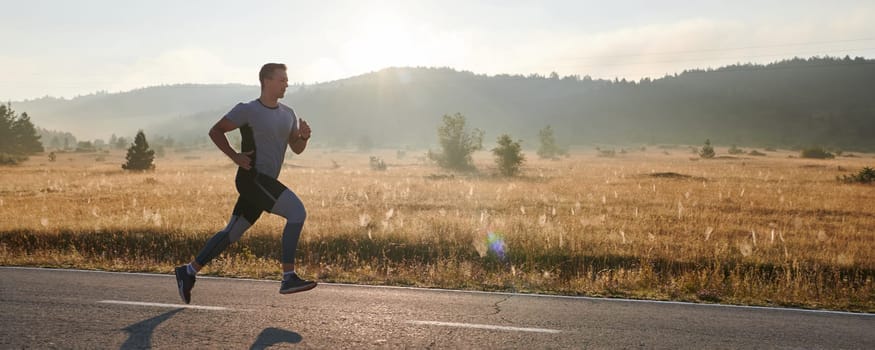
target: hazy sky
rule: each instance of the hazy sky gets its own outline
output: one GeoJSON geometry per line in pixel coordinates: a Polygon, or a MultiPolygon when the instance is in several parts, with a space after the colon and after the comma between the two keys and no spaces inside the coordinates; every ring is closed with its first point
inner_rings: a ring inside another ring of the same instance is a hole
{"type": "Polygon", "coordinates": [[[744,0],[722,1],[422,1],[83,1],[0,0],[0,100],[18,100],[45,96],[72,97],[102,90],[114,92],[152,85],[191,82],[256,84],[259,65],[272,60],[288,64],[290,81],[310,83],[333,80],[393,66],[446,66],[478,73],[535,73],[637,79],[645,76],[658,77],[691,68],[715,67],[738,62],[769,62],[795,56],[836,55],[875,57],[875,1],[750,1],[744,0]]]}

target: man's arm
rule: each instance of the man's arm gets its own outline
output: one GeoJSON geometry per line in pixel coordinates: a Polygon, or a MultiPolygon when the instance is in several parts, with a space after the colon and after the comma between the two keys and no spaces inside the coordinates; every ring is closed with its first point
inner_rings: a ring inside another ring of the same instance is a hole
{"type": "Polygon", "coordinates": [[[306,149],[311,133],[310,127],[306,121],[300,119],[300,128],[290,133],[288,139],[288,143],[290,147],[295,154],[300,154],[306,149]]]}
{"type": "Polygon", "coordinates": [[[240,167],[247,170],[251,169],[251,158],[247,155],[253,152],[241,153],[237,153],[231,146],[225,134],[226,133],[237,128],[235,124],[226,118],[223,117],[210,129],[209,134],[210,138],[219,149],[240,167]]]}

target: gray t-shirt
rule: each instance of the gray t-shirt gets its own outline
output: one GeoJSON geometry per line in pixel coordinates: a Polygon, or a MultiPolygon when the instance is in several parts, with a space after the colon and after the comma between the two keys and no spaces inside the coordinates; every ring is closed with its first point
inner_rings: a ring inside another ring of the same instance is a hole
{"type": "Polygon", "coordinates": [[[277,108],[268,108],[257,99],[246,103],[238,103],[225,117],[240,128],[242,139],[241,152],[255,151],[252,156],[255,169],[259,172],[274,178],[278,177],[282,166],[288,142],[288,138],[291,132],[297,129],[297,119],[293,109],[280,103],[277,108]]]}

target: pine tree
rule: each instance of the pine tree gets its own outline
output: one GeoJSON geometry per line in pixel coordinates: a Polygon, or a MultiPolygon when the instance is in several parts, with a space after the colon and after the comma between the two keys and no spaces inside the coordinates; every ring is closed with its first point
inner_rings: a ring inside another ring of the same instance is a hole
{"type": "Polygon", "coordinates": [[[145,136],[142,130],[139,130],[136,136],[133,144],[128,148],[126,157],[127,162],[121,166],[123,169],[131,171],[139,171],[154,170],[154,164],[152,163],[154,158],[154,151],[150,149],[145,136]]]}
{"type": "Polygon", "coordinates": [[[14,141],[14,149],[16,154],[28,155],[45,151],[40,140],[40,135],[38,134],[27,113],[22,113],[19,117],[14,120],[11,127],[14,141]]]}
{"type": "Polygon", "coordinates": [[[9,104],[5,105],[0,104],[0,153],[13,153],[14,137],[12,131],[12,125],[14,121],[14,112],[9,104]]]}
{"type": "Polygon", "coordinates": [[[700,157],[705,158],[712,158],[715,156],[715,152],[711,144],[709,139],[706,139],[705,144],[699,153],[700,157]]]}
{"type": "Polygon", "coordinates": [[[3,164],[14,164],[19,161],[27,159],[27,156],[36,153],[44,151],[40,139],[39,135],[26,112],[18,116],[8,102],[6,105],[0,105],[0,155],[3,155],[3,164]]]}
{"type": "Polygon", "coordinates": [[[495,161],[502,175],[507,176],[515,176],[519,171],[521,166],[525,160],[524,156],[521,152],[521,141],[514,142],[509,135],[503,134],[497,139],[498,147],[491,149],[495,157],[495,161]]]}

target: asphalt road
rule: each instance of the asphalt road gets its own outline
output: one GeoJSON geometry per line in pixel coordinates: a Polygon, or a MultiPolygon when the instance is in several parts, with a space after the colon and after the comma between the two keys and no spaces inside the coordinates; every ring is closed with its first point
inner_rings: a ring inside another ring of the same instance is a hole
{"type": "Polygon", "coordinates": [[[289,295],[278,295],[279,282],[200,277],[194,287],[192,305],[181,304],[172,275],[114,273],[68,270],[0,267],[0,348],[133,348],[210,348],[255,349],[295,347],[320,348],[576,348],[754,349],[773,348],[875,349],[875,314],[865,314],[590,298],[537,296],[533,295],[323,284],[311,291],[289,295]]]}

